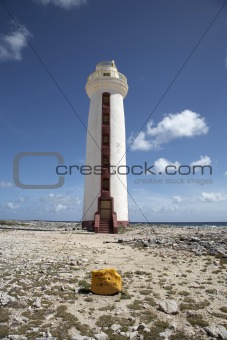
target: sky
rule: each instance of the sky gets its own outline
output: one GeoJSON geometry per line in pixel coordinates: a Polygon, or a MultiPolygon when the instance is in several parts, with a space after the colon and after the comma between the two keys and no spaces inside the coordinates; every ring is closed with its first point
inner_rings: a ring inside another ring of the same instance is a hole
{"type": "Polygon", "coordinates": [[[130,171],[128,178],[129,221],[170,222],[227,221],[227,166],[226,157],[227,133],[227,97],[226,93],[227,73],[227,2],[223,0],[139,0],[19,0],[2,0],[0,4],[0,153],[0,219],[79,221],[82,217],[84,176],[75,170],[61,179],[56,173],[56,166],[60,164],[81,166],[85,164],[86,142],[86,130],[89,107],[89,99],[85,90],[87,78],[101,61],[114,60],[119,71],[127,77],[129,90],[124,102],[126,130],[127,164],[130,168],[134,165],[150,168],[141,175],[133,175],[130,171]]]}

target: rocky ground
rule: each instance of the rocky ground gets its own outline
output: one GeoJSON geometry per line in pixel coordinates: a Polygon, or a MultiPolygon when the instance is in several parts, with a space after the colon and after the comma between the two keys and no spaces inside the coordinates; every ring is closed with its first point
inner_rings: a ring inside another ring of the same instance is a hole
{"type": "Polygon", "coordinates": [[[92,234],[81,230],[78,224],[54,222],[40,222],[13,222],[1,223],[0,238],[0,339],[10,339],[14,340],[37,339],[69,339],[73,340],[88,339],[152,339],[156,340],[163,339],[180,340],[227,339],[227,306],[226,297],[227,237],[226,228],[198,228],[162,226],[135,226],[126,229],[126,233],[115,235],[92,234]],[[91,269],[116,268],[123,280],[123,291],[115,296],[101,296],[90,293],[91,269]]]}

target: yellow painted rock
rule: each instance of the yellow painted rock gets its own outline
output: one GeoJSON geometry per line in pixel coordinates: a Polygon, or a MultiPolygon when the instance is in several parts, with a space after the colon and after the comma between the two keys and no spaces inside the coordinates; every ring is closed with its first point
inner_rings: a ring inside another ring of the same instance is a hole
{"type": "Polygon", "coordinates": [[[91,291],[96,294],[105,295],[111,295],[120,292],[122,289],[122,281],[121,277],[114,268],[109,268],[107,269],[93,270],[92,273],[92,280],[91,291]]]}

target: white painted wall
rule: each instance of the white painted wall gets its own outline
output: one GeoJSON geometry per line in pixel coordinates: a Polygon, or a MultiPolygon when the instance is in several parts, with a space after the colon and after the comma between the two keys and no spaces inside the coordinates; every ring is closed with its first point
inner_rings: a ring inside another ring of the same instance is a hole
{"type": "MultiPolygon", "coordinates": [[[[92,94],[90,105],[88,121],[88,126],[86,150],[86,165],[91,165],[92,169],[97,165],[101,165],[101,138],[102,116],[102,95],[100,91],[92,94]]],[[[97,203],[100,191],[100,176],[93,174],[85,176],[84,200],[83,215],[83,220],[86,221],[90,220],[94,220],[94,215],[97,211],[97,203]]]]}
{"type": "MultiPolygon", "coordinates": [[[[119,168],[119,166],[126,166],[126,158],[125,154],[126,148],[125,143],[125,120],[124,113],[123,98],[121,94],[116,93],[112,92],[110,98],[110,113],[111,111],[110,122],[111,129],[110,144],[111,147],[110,152],[110,159],[111,165],[116,165],[120,173],[125,173],[126,171],[125,167],[119,168]]],[[[117,219],[121,221],[128,221],[128,205],[127,182],[127,175],[116,174],[111,176],[110,181],[110,193],[114,200],[114,209],[117,214],[117,219]]]]}
{"type": "MultiPolygon", "coordinates": [[[[102,93],[106,92],[110,92],[110,125],[111,129],[110,140],[110,145],[111,149],[110,154],[110,164],[117,166],[126,165],[125,148],[125,124],[123,99],[127,93],[128,87],[126,82],[117,78],[97,77],[87,82],[86,89],[87,93],[90,98],[90,105],[88,123],[86,158],[86,164],[91,166],[93,168],[97,165],[101,165],[101,146],[102,110],[102,93]]],[[[120,221],[128,221],[128,210],[127,187],[127,175],[110,175],[110,194],[114,199],[114,210],[117,214],[117,219],[120,221]]],[[[97,211],[98,207],[98,197],[100,196],[101,180],[101,176],[92,174],[85,176],[85,180],[83,217],[83,221],[87,221],[94,220],[94,215],[97,211]]],[[[124,173],[126,168],[121,168],[124,173]]],[[[114,67],[112,71],[117,71],[114,67]]]]}

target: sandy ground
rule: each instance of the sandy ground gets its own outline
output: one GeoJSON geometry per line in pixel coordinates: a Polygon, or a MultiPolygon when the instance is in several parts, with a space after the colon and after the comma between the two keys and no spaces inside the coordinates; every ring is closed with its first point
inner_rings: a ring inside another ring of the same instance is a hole
{"type": "MultiPolygon", "coordinates": [[[[135,228],[122,235],[93,234],[81,231],[44,231],[0,230],[0,270],[1,274],[0,289],[0,339],[33,339],[51,336],[60,339],[80,339],[79,335],[94,339],[102,339],[99,334],[104,333],[103,338],[112,339],[206,339],[225,338],[224,329],[227,325],[226,278],[226,259],[205,254],[198,257],[190,251],[179,249],[174,241],[167,246],[159,245],[144,247],[137,242],[127,243],[119,243],[119,239],[126,241],[137,239],[167,238],[169,234],[176,239],[180,237],[188,238],[196,232],[192,228],[158,228],[154,230],[150,228],[135,228]],[[114,268],[121,274],[123,282],[123,292],[113,296],[103,296],[92,294],[89,290],[91,282],[91,269],[114,268]],[[175,300],[180,310],[175,316],[159,310],[159,303],[163,300],[175,300]],[[207,331],[205,327],[213,328],[213,335],[207,331]]],[[[216,230],[210,230],[211,236],[217,234],[216,230]]],[[[226,236],[225,228],[219,233],[226,236]]]]}

